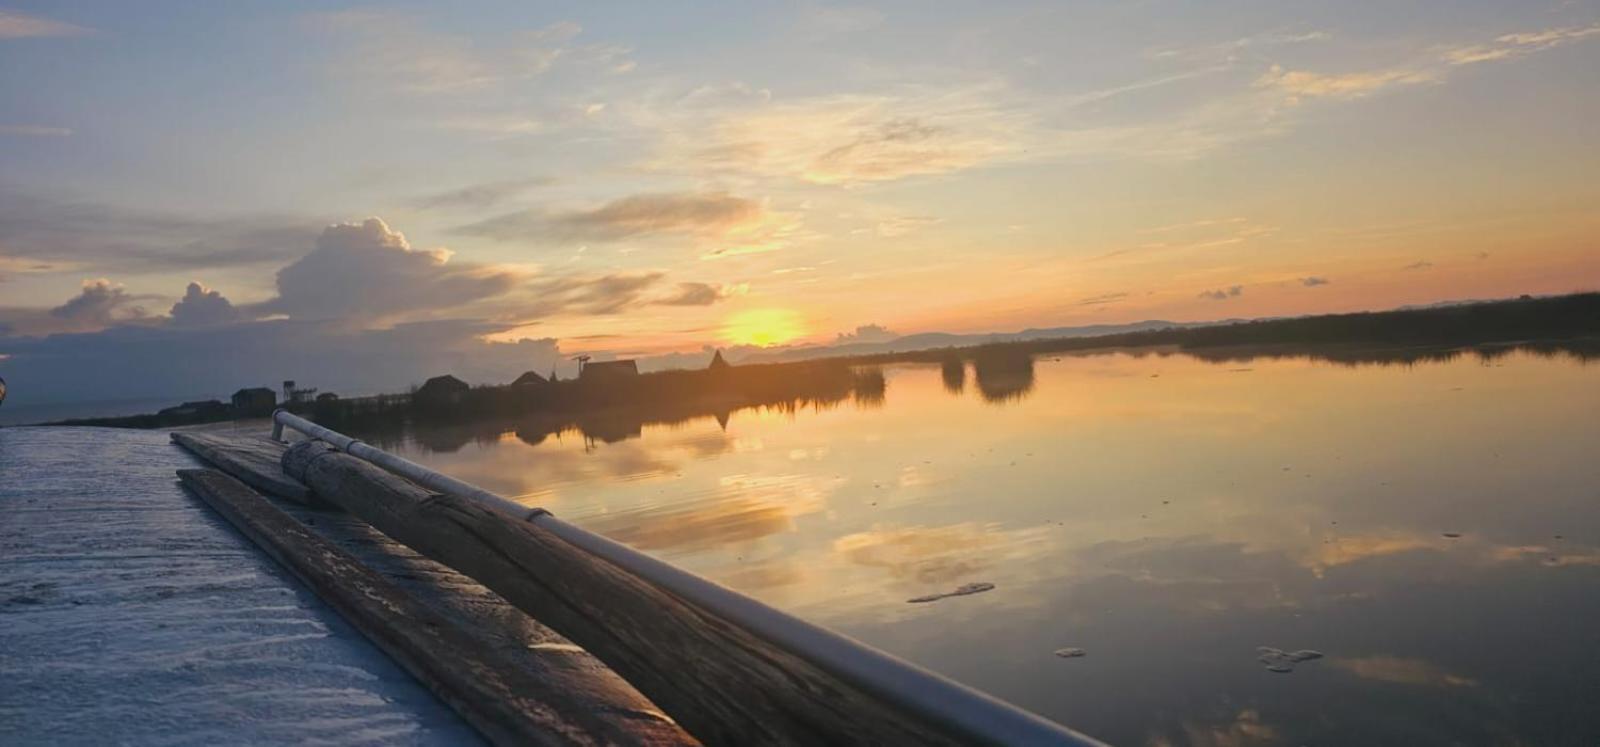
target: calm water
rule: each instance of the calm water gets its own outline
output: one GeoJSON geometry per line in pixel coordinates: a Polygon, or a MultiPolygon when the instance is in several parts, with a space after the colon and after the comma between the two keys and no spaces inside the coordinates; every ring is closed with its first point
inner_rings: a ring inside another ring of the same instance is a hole
{"type": "Polygon", "coordinates": [[[1494,360],[1350,366],[1290,358],[1209,363],[1184,356],[1093,355],[1038,360],[1031,379],[974,381],[970,368],[956,381],[936,367],[890,367],[884,398],[818,411],[745,410],[668,426],[644,426],[638,436],[604,444],[571,431],[525,444],[512,428],[417,432],[400,449],[411,457],[532,504],[1104,739],[1123,744],[1600,744],[1600,424],[1600,364],[1514,353],[1494,360]],[[1323,651],[1288,674],[1270,672],[1256,659],[1259,646],[1323,651]],[[975,582],[994,583],[993,591],[917,605],[905,600],[975,582]],[[1085,649],[1082,659],[1053,656],[1063,646],[1085,649]]]}

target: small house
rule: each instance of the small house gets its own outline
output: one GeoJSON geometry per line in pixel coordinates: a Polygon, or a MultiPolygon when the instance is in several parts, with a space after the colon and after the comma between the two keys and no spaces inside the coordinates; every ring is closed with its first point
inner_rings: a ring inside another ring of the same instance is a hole
{"type": "Polygon", "coordinates": [[[443,375],[428,379],[415,393],[414,399],[417,403],[425,405],[450,405],[459,404],[463,396],[470,391],[470,386],[463,381],[451,375],[443,375]]]}
{"type": "Polygon", "coordinates": [[[231,404],[237,414],[248,416],[262,416],[269,415],[275,409],[277,402],[276,392],[269,388],[262,387],[240,389],[231,396],[231,404]]]}
{"type": "Polygon", "coordinates": [[[634,378],[639,374],[636,361],[632,359],[623,359],[614,361],[588,362],[580,369],[579,381],[602,382],[608,382],[634,378]]]}
{"type": "Polygon", "coordinates": [[[536,386],[544,386],[551,381],[533,371],[527,371],[512,382],[511,386],[515,387],[536,386]]]}

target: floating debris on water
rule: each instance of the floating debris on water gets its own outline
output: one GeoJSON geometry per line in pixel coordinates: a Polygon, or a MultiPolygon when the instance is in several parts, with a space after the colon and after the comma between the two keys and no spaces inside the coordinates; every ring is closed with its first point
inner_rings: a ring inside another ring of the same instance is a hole
{"type": "Polygon", "coordinates": [[[1086,656],[1087,652],[1083,648],[1069,647],[1057,649],[1053,652],[1055,656],[1065,658],[1080,658],[1086,656]]]}
{"type": "Polygon", "coordinates": [[[1258,654],[1257,661],[1263,664],[1268,671],[1279,673],[1292,673],[1298,663],[1311,660],[1323,658],[1323,653],[1313,650],[1299,650],[1291,652],[1286,652],[1278,648],[1262,646],[1257,648],[1258,654]]]}
{"type": "Polygon", "coordinates": [[[994,583],[982,582],[976,582],[963,585],[952,591],[939,593],[916,597],[908,600],[908,603],[924,603],[936,601],[949,597],[970,595],[988,591],[995,588],[994,583]]]}

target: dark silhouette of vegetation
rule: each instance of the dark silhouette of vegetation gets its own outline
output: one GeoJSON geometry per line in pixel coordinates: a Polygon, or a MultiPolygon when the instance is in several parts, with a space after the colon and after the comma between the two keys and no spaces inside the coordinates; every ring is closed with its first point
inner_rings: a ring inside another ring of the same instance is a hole
{"type": "Polygon", "coordinates": [[[964,391],[966,375],[966,364],[964,359],[960,357],[949,357],[941,362],[941,377],[944,388],[950,394],[960,394],[964,391]]]}
{"type": "MultiPolygon", "coordinates": [[[[588,438],[608,443],[637,436],[645,425],[680,422],[710,415],[725,424],[730,412],[747,407],[769,407],[787,411],[832,407],[852,397],[861,406],[882,406],[887,386],[880,365],[902,362],[939,363],[946,391],[962,393],[969,359],[980,396],[989,403],[1005,403],[1026,397],[1034,385],[1034,357],[1043,354],[1116,349],[1139,355],[1184,354],[1215,362],[1244,361],[1259,357],[1303,357],[1345,365],[1399,365],[1451,360],[1470,353],[1489,361],[1517,349],[1550,356],[1573,356],[1586,361],[1600,357],[1600,292],[1549,298],[1532,298],[1444,307],[1256,321],[1203,327],[1171,328],[1102,336],[1041,340],[783,363],[714,366],[701,370],[673,370],[624,376],[557,381],[525,376],[514,385],[469,387],[453,377],[440,376],[410,393],[347,398],[325,397],[288,404],[289,409],[382,446],[404,440],[409,424],[426,425],[423,447],[450,452],[477,438],[497,438],[510,431],[528,443],[538,443],[551,434],[576,429],[588,438]]],[[[146,428],[175,427],[246,417],[247,413],[219,402],[202,407],[182,406],[151,415],[65,421],[59,424],[146,428]]]]}

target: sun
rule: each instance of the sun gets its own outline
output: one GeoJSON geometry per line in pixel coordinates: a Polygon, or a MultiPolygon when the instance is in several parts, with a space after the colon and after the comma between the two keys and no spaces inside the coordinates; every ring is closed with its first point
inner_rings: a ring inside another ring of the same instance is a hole
{"type": "Polygon", "coordinates": [[[727,318],[722,329],[722,337],[726,342],[737,345],[771,346],[786,343],[802,336],[806,333],[802,317],[795,311],[788,309],[767,308],[740,311],[727,318]]]}

